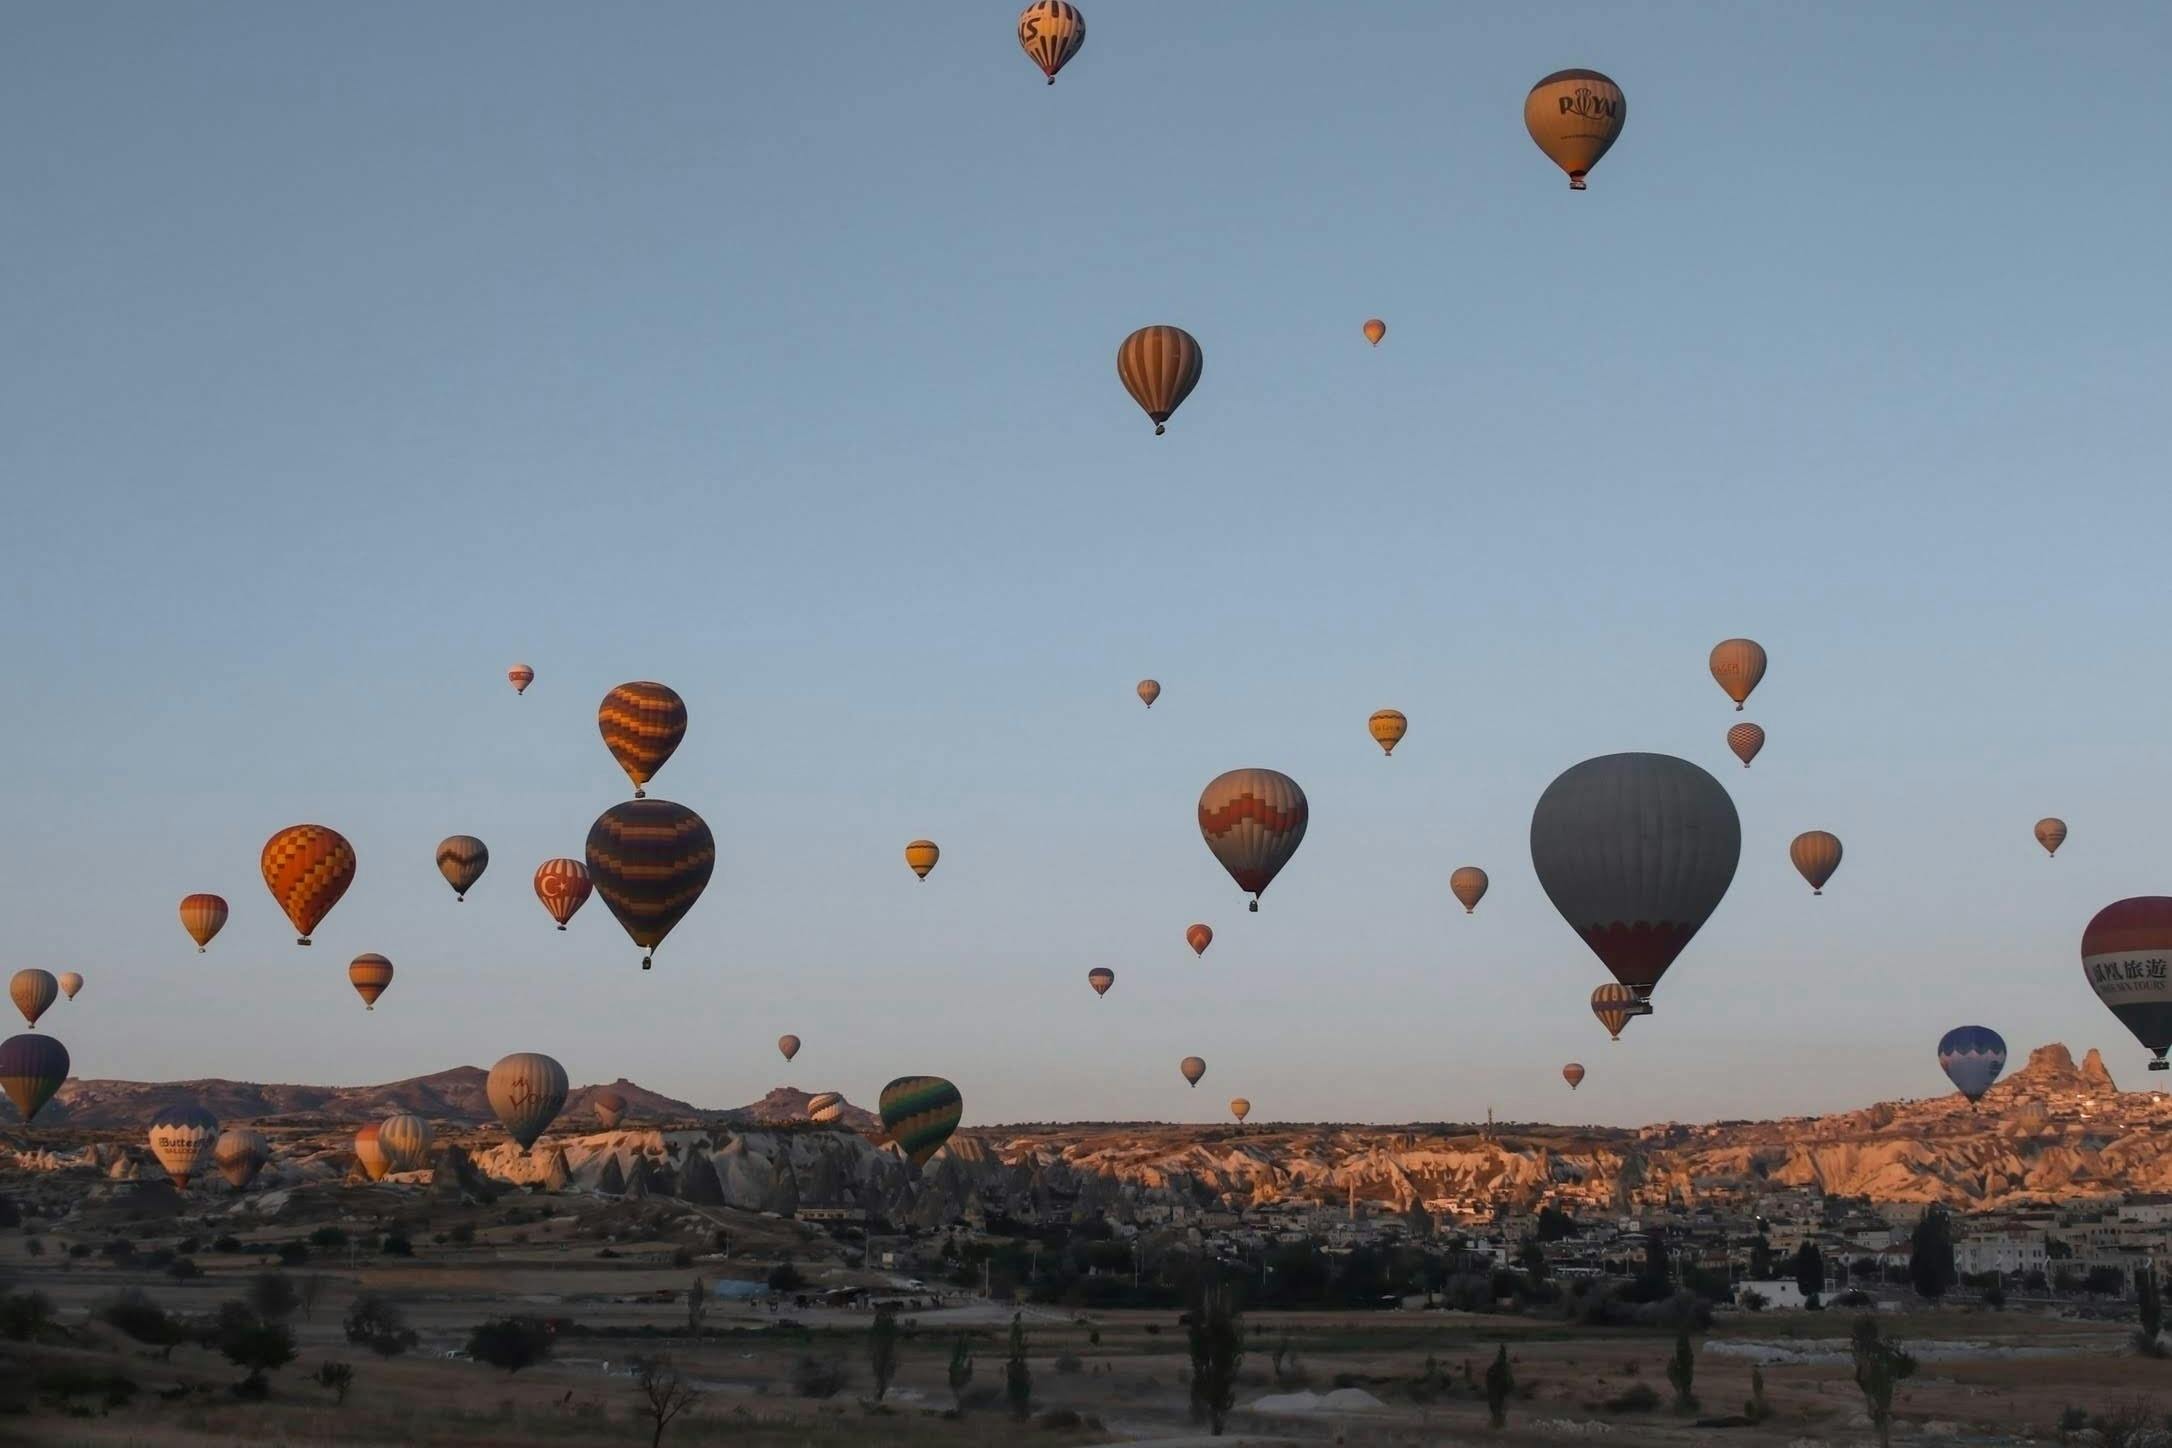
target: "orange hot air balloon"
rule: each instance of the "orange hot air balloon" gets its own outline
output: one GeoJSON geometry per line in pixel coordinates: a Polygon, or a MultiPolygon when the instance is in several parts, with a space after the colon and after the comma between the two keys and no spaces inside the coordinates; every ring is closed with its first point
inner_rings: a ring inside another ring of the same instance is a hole
{"type": "Polygon", "coordinates": [[[1240,1124],[1248,1117],[1251,1109],[1251,1104],[1247,1098],[1232,1098],[1229,1105],[1232,1114],[1240,1124]]]}
{"type": "Polygon", "coordinates": [[[1753,723],[1742,723],[1734,726],[1727,732],[1726,741],[1731,751],[1739,758],[1746,770],[1763,747],[1766,739],[1765,730],[1753,723]]]}
{"type": "Polygon", "coordinates": [[[1065,0],[1033,0],[1019,15],[1017,28],[1019,41],[1025,52],[1043,72],[1050,87],[1054,84],[1057,73],[1082,48],[1086,34],[1085,21],[1077,6],[1065,0]]]}
{"type": "Polygon", "coordinates": [[[1195,956],[1202,956],[1215,937],[1211,927],[1203,923],[1195,923],[1186,930],[1186,939],[1195,952],[1195,956]]]}
{"type": "Polygon", "coordinates": [[[1579,1063],[1572,1062],[1565,1065],[1562,1070],[1563,1079],[1568,1083],[1573,1091],[1578,1087],[1586,1075],[1585,1068],[1579,1063]]]}
{"type": "Polygon", "coordinates": [[[905,847],[904,856],[908,865],[923,882],[935,866],[940,856],[940,849],[933,841],[923,839],[913,841],[905,847]]]}
{"type": "Polygon", "coordinates": [[[640,680],[617,686],[609,691],[598,708],[598,727],[607,748],[635,787],[635,798],[646,798],[644,787],[673,755],[688,727],[689,714],[681,697],[667,685],[640,680]]]}
{"type": "Polygon", "coordinates": [[[1596,1017],[1609,1032],[1611,1039],[1617,1042],[1628,1021],[1638,1014],[1636,993],[1629,987],[1616,981],[1611,981],[1594,989],[1590,999],[1590,1007],[1596,1017]]]}
{"type": "Polygon", "coordinates": [[[1140,681],[1136,687],[1137,694],[1145,706],[1150,709],[1162,691],[1158,681],[1148,678],[1140,681]]]}
{"type": "Polygon", "coordinates": [[[1594,70],[1570,69],[1555,72],[1541,79],[1526,96],[1525,115],[1527,129],[1541,150],[1568,174],[1571,190],[1586,190],[1585,177],[1618,139],[1626,120],[1626,100],[1620,88],[1608,77],[1594,70]]]}
{"type": "Polygon", "coordinates": [[[358,1165],[369,1181],[379,1181],[390,1170],[390,1159],[380,1143],[381,1122],[372,1122],[359,1129],[354,1137],[354,1149],[358,1165]]]}
{"type": "Polygon", "coordinates": [[[801,1044],[800,1038],[794,1034],[786,1033],[778,1039],[777,1045],[783,1057],[788,1063],[794,1059],[800,1050],[801,1044]]]}
{"type": "Polygon", "coordinates": [[[524,694],[525,690],[536,678],[534,669],[525,663],[517,663],[508,669],[507,676],[509,681],[515,689],[517,695],[524,694]]]}
{"type": "Polygon", "coordinates": [[[539,865],[533,880],[534,891],[546,910],[556,922],[558,931],[564,931],[569,921],[589,899],[593,889],[592,877],[584,863],[568,858],[554,858],[539,865]]]}
{"type": "Polygon", "coordinates": [[[228,917],[228,904],[220,895],[205,893],[195,893],[182,898],[179,909],[180,919],[185,930],[196,943],[200,953],[204,953],[209,942],[220,932],[228,917]]]}
{"type": "Polygon", "coordinates": [[[1393,750],[1407,732],[1407,719],[1401,712],[1393,709],[1380,709],[1371,715],[1367,724],[1370,734],[1388,756],[1392,756],[1393,750]]]}
{"type": "Polygon", "coordinates": [[[1735,638],[1722,641],[1712,649],[1709,658],[1709,669],[1714,679],[1734,702],[1738,713],[1766,673],[1768,660],[1764,648],[1753,640],[1735,638]]]}
{"type": "Polygon", "coordinates": [[[1287,776],[1271,769],[1250,768],[1228,771],[1209,782],[1198,801],[1197,818],[1207,846],[1241,888],[1254,896],[1249,908],[1256,913],[1260,896],[1300,846],[1309,822],[1309,804],[1301,788],[1287,776]]]}
{"type": "Polygon", "coordinates": [[[1098,996],[1105,996],[1114,983],[1115,977],[1113,970],[1105,967],[1098,967],[1090,970],[1088,976],[1090,986],[1098,996]]]}
{"type": "Polygon", "coordinates": [[[1171,325],[1153,325],[1134,331],[1120,346],[1117,361],[1118,376],[1129,393],[1155,424],[1155,434],[1164,434],[1167,421],[1195,388],[1203,372],[1203,354],[1197,341],[1185,330],[1171,325]]]}
{"type": "Polygon", "coordinates": [[[365,953],[353,958],[348,969],[350,984],[365,1002],[366,1009],[374,1011],[374,1003],[391,984],[394,974],[394,966],[387,957],[376,953],[365,953]]]}
{"type": "Polygon", "coordinates": [[[1465,866],[1457,868],[1451,875],[1449,883],[1452,895],[1465,907],[1467,914],[1474,913],[1476,906],[1487,892],[1490,883],[1488,875],[1483,869],[1473,866],[1465,866]]]}
{"type": "Polygon", "coordinates": [[[261,852],[260,867],[267,886],[298,932],[297,945],[309,946],[312,932],[352,884],[358,862],[350,843],[336,831],[320,825],[305,824],[289,827],[272,836],[261,852]]]}
{"type": "Polygon", "coordinates": [[[27,968],[15,972],[10,981],[10,998],[30,1026],[34,1029],[39,1018],[58,999],[60,991],[59,982],[53,974],[38,968],[27,968]]]}
{"type": "Polygon", "coordinates": [[[1840,840],[1826,831],[1812,830],[1798,835],[1791,843],[1789,851],[1790,857],[1798,871],[1813,888],[1814,894],[1822,895],[1822,886],[1830,879],[1841,863],[1842,847],[1840,840]]]}
{"type": "Polygon", "coordinates": [[[2068,827],[2064,821],[2055,817],[2047,817],[2038,821],[2034,828],[2035,837],[2049,855],[2054,856],[2068,835],[2068,827]]]}
{"type": "Polygon", "coordinates": [[[1206,1072],[1206,1064],[1203,1059],[1196,1056],[1187,1056],[1180,1064],[1180,1072],[1191,1086],[1195,1088],[1206,1072]]]}
{"type": "Polygon", "coordinates": [[[1363,332],[1366,338],[1373,346],[1377,347],[1386,334],[1387,328],[1385,322],[1375,317],[1367,321],[1363,327],[1363,332]]]}

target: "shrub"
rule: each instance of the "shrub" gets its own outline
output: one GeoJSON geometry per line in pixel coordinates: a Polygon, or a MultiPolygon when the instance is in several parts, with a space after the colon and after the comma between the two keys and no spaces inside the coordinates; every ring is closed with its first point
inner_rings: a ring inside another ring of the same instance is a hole
{"type": "Polygon", "coordinates": [[[70,1245],[68,1249],[68,1254],[71,1258],[78,1259],[86,1258],[91,1255],[94,1249],[87,1243],[76,1242],[70,1245]]]}
{"type": "Polygon", "coordinates": [[[1603,1405],[1608,1411],[1621,1413],[1654,1411],[1659,1406],[1660,1398],[1656,1391],[1647,1383],[1637,1382],[1623,1392],[1605,1401],[1603,1405]]]}
{"type": "Polygon", "coordinates": [[[384,1255],[403,1257],[413,1257],[413,1246],[410,1238],[404,1232],[392,1231],[385,1234],[380,1244],[379,1251],[384,1255]]]}
{"type": "Polygon", "coordinates": [[[1485,1376],[1485,1391],[1490,1425],[1497,1430],[1506,1425],[1506,1403],[1515,1386],[1505,1343],[1499,1346],[1495,1360],[1489,1367],[1485,1376]]]}
{"type": "Polygon", "coordinates": [[[814,1399],[829,1399],[844,1389],[847,1381],[846,1367],[841,1357],[818,1357],[807,1353],[799,1358],[793,1371],[793,1388],[798,1397],[814,1399]]]}
{"type": "Polygon", "coordinates": [[[176,1244],[174,1249],[177,1254],[191,1255],[201,1250],[201,1244],[199,1238],[192,1236],[181,1238],[176,1244]]]}
{"type": "Polygon", "coordinates": [[[216,1253],[228,1254],[239,1253],[242,1249],[242,1244],[237,1238],[230,1234],[222,1234],[213,1240],[211,1250],[216,1253]]]}
{"type": "Polygon", "coordinates": [[[53,1317],[53,1304],[45,1295],[36,1291],[12,1293],[0,1298],[0,1336],[15,1341],[31,1341],[37,1339],[53,1317]]]}
{"type": "Polygon", "coordinates": [[[233,1364],[248,1371],[235,1391],[246,1397],[261,1398],[269,1391],[265,1375],[292,1360],[297,1351],[293,1332],[285,1324],[267,1321],[242,1301],[229,1301],[221,1306],[211,1343],[233,1364]]]}
{"type": "Polygon", "coordinates": [[[353,1381],[353,1369],[350,1364],[334,1361],[326,1361],[320,1365],[316,1375],[317,1384],[334,1394],[336,1405],[343,1405],[353,1381]]]}
{"type": "Polygon", "coordinates": [[[202,1270],[192,1258],[185,1256],[178,1256],[165,1265],[166,1274],[177,1280],[189,1280],[202,1276],[202,1270]]]}
{"type": "Polygon", "coordinates": [[[794,1264],[787,1258],[768,1274],[767,1285],[772,1291],[782,1293],[792,1292],[804,1286],[806,1280],[794,1264]]]}
{"type": "Polygon", "coordinates": [[[473,1224],[469,1222],[462,1222],[455,1225],[449,1232],[451,1241],[456,1244],[467,1245],[473,1243],[475,1232],[473,1224]]]}
{"type": "Polygon", "coordinates": [[[395,1356],[415,1346],[419,1340],[417,1334],[407,1328],[402,1311],[395,1303],[374,1293],[363,1293],[352,1303],[343,1324],[346,1337],[351,1344],[365,1346],[382,1357],[395,1356]]]}
{"type": "Polygon", "coordinates": [[[184,1328],[140,1290],[130,1288],[94,1309],[93,1316],[133,1339],[149,1345],[168,1348],[188,1337],[184,1328]]]}
{"type": "Polygon", "coordinates": [[[310,1254],[308,1246],[301,1241],[288,1241],[280,1245],[276,1254],[279,1260],[286,1265],[298,1265],[308,1262],[310,1254]]]}
{"type": "Polygon", "coordinates": [[[1745,1403],[1744,1416],[1753,1424],[1761,1423],[1772,1417],[1772,1410],[1766,1396],[1766,1391],[1761,1366],[1753,1364],[1751,1379],[1751,1398],[1745,1403]]]}
{"type": "Polygon", "coordinates": [[[261,1316],[271,1320],[285,1320],[300,1306],[300,1296],[291,1280],[281,1272],[258,1273],[250,1282],[246,1295],[249,1306],[261,1316]]]}
{"type": "Polygon", "coordinates": [[[0,1196],[0,1229],[11,1229],[21,1226],[21,1212],[12,1200],[4,1196],[0,1196]]]}
{"type": "Polygon", "coordinates": [[[347,1245],[348,1237],[343,1229],[333,1224],[327,1224],[317,1228],[310,1234],[309,1241],[312,1245],[322,1248],[336,1248],[347,1245]]]}
{"type": "Polygon", "coordinates": [[[134,1244],[126,1238],[116,1237],[109,1240],[98,1249],[101,1254],[117,1265],[124,1265],[130,1263],[136,1255],[134,1244]]]}
{"type": "Polygon", "coordinates": [[[472,1331],[466,1349],[474,1359],[506,1370],[510,1374],[548,1359],[552,1350],[552,1329],[541,1319],[527,1314],[485,1321],[472,1331]]]}
{"type": "Polygon", "coordinates": [[[138,1385],[118,1372],[85,1368],[67,1364],[48,1367],[35,1380],[35,1391],[49,1403],[73,1412],[81,1411],[69,1407],[69,1400],[78,1397],[97,1397],[108,1410],[126,1406],[138,1391],[138,1385]]]}

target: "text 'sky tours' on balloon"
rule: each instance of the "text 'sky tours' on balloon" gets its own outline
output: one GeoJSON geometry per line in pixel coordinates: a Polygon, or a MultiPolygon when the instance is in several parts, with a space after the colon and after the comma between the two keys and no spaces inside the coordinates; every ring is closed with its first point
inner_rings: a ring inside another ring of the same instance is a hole
{"type": "Polygon", "coordinates": [[[586,843],[586,864],[595,890],[635,943],[644,948],[643,969],[651,968],[654,951],[700,898],[712,876],[716,858],[715,841],[706,823],[693,810],[666,800],[638,799],[613,805],[594,822],[586,843]]]}
{"type": "Polygon", "coordinates": [[[2119,900],[2099,911],[2084,930],[2081,945],[2083,974],[2096,995],[2153,1055],[2149,1070],[2168,1070],[2166,1054],[2172,1047],[2172,897],[2146,896],[2119,900]]]}
{"type": "Polygon", "coordinates": [[[297,945],[308,946],[315,929],[346,892],[354,879],[357,863],[355,850],[338,831],[320,825],[302,824],[282,829],[268,840],[261,853],[260,868],[268,889],[298,932],[297,945]]]}
{"type": "Polygon", "coordinates": [[[1082,48],[1086,35],[1085,19],[1077,7],[1066,0],[1034,0],[1019,13],[1017,28],[1020,46],[1046,76],[1048,85],[1053,85],[1057,74],[1082,48]]]}
{"type": "Polygon", "coordinates": [[[539,1053],[521,1052],[505,1056],[494,1065],[486,1079],[486,1095],[491,1107],[510,1137],[524,1149],[532,1147],[564,1107],[570,1084],[564,1069],[555,1059],[539,1053]]]}
{"type": "Polygon", "coordinates": [[[1490,887],[1489,877],[1484,870],[1474,866],[1458,867],[1451,875],[1449,883],[1451,892],[1464,907],[1467,914],[1472,914],[1490,887]]]}
{"type": "Polygon", "coordinates": [[[1708,659],[1709,672],[1740,711],[1767,671],[1767,655],[1762,646],[1750,639],[1735,638],[1724,640],[1713,648],[1708,659]]]}
{"type": "Polygon", "coordinates": [[[1271,769],[1245,768],[1226,772],[1208,783],[1196,806],[1199,826],[1208,848],[1242,890],[1254,896],[1248,908],[1257,912],[1260,896],[1294,854],[1304,837],[1309,821],[1309,805],[1301,788],[1289,777],[1271,769]]]}
{"type": "Polygon", "coordinates": [[[2007,1059],[2007,1044],[1997,1032],[1979,1025],[1965,1025],[1947,1031],[1938,1044],[1937,1055],[1941,1068],[1971,1105],[1975,1105],[1995,1082],[2003,1070],[2007,1059]]]}
{"type": "Polygon", "coordinates": [[[887,1084],[879,1095],[878,1110],[886,1135],[915,1167],[923,1166],[951,1137],[962,1118],[962,1096],[957,1087],[945,1078],[930,1076],[898,1077],[887,1084]]]}
{"type": "Polygon", "coordinates": [[[567,858],[554,858],[539,865],[533,880],[534,892],[554,921],[559,931],[564,931],[571,919],[589,899],[593,888],[589,871],[582,862],[567,858]]]}
{"type": "Polygon", "coordinates": [[[26,1125],[33,1120],[66,1080],[70,1071],[70,1057],[64,1046],[50,1035],[23,1033],[0,1042],[0,1087],[21,1113],[26,1125]]]}
{"type": "Polygon", "coordinates": [[[208,893],[192,893],[181,900],[179,908],[179,916],[184,929],[197,945],[199,953],[204,953],[209,943],[222,929],[228,917],[229,909],[227,901],[219,895],[208,893]]]}
{"type": "Polygon", "coordinates": [[[607,693],[598,709],[598,727],[606,747],[634,785],[636,799],[645,797],[644,787],[673,755],[688,728],[688,712],[682,699],[671,687],[648,680],[618,685],[607,693]]]}
{"type": "Polygon", "coordinates": [[[1725,789],[1709,773],[1682,759],[1660,754],[1622,753],[1587,760],[1565,771],[1547,787],[1534,810],[1529,837],[1534,868],[1551,902],[1609,971],[1635,994],[1638,1014],[1646,1013],[1654,987],[1723,899],[1739,863],[1741,836],[1739,817],[1725,789]]]}
{"type": "Polygon", "coordinates": [[[1154,423],[1157,436],[1166,432],[1165,424],[1195,388],[1203,372],[1203,351],[1191,334],[1173,325],[1153,325],[1134,331],[1120,346],[1117,361],[1118,376],[1129,393],[1154,423]]]}
{"type": "Polygon", "coordinates": [[[1596,70],[1567,69],[1544,76],[1528,93],[1525,106],[1526,128],[1543,153],[1568,174],[1571,189],[1586,190],[1585,177],[1618,139],[1626,120],[1626,99],[1613,80],[1596,70]]]}

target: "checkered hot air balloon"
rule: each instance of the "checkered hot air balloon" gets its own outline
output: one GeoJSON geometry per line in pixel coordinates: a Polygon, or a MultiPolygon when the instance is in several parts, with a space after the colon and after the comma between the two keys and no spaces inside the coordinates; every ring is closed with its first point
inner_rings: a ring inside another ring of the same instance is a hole
{"type": "Polygon", "coordinates": [[[593,824],[586,843],[586,864],[595,889],[635,943],[645,948],[642,969],[650,969],[657,948],[699,899],[714,872],[716,844],[707,824],[693,810],[666,800],[638,799],[611,806],[593,824]]]}
{"type": "Polygon", "coordinates": [[[1747,770],[1766,742],[1765,731],[1757,724],[1744,722],[1731,727],[1726,736],[1727,745],[1747,770]]]}
{"type": "Polygon", "coordinates": [[[1301,788],[1287,776],[1270,769],[1250,768],[1228,771],[1208,783],[1197,804],[1198,824],[1208,847],[1242,890],[1254,895],[1249,909],[1257,910],[1260,896],[1301,845],[1309,820],[1309,805],[1301,788]]]}
{"type": "Polygon", "coordinates": [[[357,868],[356,854],[347,840],[335,830],[320,825],[302,824],[279,831],[265,844],[259,861],[265,884],[298,932],[297,945],[310,946],[312,932],[350,887],[357,868]]]}

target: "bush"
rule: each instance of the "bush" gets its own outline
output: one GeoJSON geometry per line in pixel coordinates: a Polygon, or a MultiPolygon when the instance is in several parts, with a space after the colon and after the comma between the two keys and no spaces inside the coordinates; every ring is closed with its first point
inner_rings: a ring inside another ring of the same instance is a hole
{"type": "Polygon", "coordinates": [[[166,1265],[165,1272],[171,1277],[177,1280],[189,1280],[202,1276],[202,1270],[192,1258],[185,1256],[177,1256],[166,1265]]]}
{"type": "Polygon", "coordinates": [[[276,1253],[278,1260],[287,1265],[301,1265],[309,1260],[310,1254],[308,1246],[300,1241],[289,1241],[280,1245],[276,1253]]]}
{"type": "Polygon", "coordinates": [[[247,1290],[246,1299],[251,1308],[263,1317],[273,1320],[285,1320],[301,1305],[299,1295],[291,1280],[280,1272],[259,1273],[252,1279],[247,1290]]]}
{"type": "Polygon", "coordinates": [[[413,1257],[413,1248],[411,1240],[406,1234],[398,1231],[386,1232],[378,1249],[382,1255],[409,1257],[413,1257]]]}
{"type": "Polygon", "coordinates": [[[237,1238],[230,1234],[222,1234],[213,1240],[211,1250],[216,1253],[228,1254],[239,1253],[242,1249],[242,1244],[237,1238]]]}
{"type": "Polygon", "coordinates": [[[35,1389],[40,1397],[57,1407],[74,1412],[82,1411],[69,1408],[69,1400],[80,1397],[97,1397],[108,1410],[127,1406],[138,1390],[138,1385],[118,1372],[85,1368],[67,1364],[48,1367],[35,1379],[35,1389]]]}
{"type": "Polygon", "coordinates": [[[784,1260],[768,1274],[767,1285],[772,1291],[782,1293],[793,1292],[804,1286],[807,1281],[794,1264],[789,1260],[784,1260]]]}
{"type": "Polygon", "coordinates": [[[355,1299],[343,1323],[346,1338],[352,1344],[367,1347],[381,1357],[395,1356],[415,1346],[419,1340],[417,1334],[407,1328],[402,1311],[395,1303],[374,1293],[364,1293],[355,1299]]]}
{"type": "Polygon", "coordinates": [[[121,1293],[94,1309],[93,1316],[138,1342],[160,1347],[169,1347],[184,1340],[188,1335],[184,1328],[140,1290],[131,1289],[121,1293]]]}
{"type": "Polygon", "coordinates": [[[510,1374],[548,1359],[552,1352],[553,1334],[549,1325],[539,1318],[527,1314],[485,1321],[473,1330],[467,1342],[467,1351],[475,1360],[505,1369],[510,1374]]]}
{"type": "Polygon", "coordinates": [[[5,1196],[0,1196],[0,1229],[11,1229],[21,1226],[21,1213],[13,1201],[5,1196]]]}
{"type": "Polygon", "coordinates": [[[37,1339],[53,1317],[53,1303],[40,1292],[31,1291],[22,1293],[12,1293],[0,1298],[0,1336],[15,1341],[31,1341],[37,1339]]]}
{"type": "Polygon", "coordinates": [[[244,1397],[261,1398],[269,1391],[265,1375],[292,1360],[296,1354],[295,1334],[284,1324],[266,1320],[241,1301],[228,1301],[221,1306],[211,1343],[233,1364],[248,1371],[235,1391],[244,1397]]]}
{"type": "Polygon", "coordinates": [[[810,1354],[799,1357],[793,1372],[793,1388],[798,1397],[814,1399],[828,1399],[843,1390],[847,1382],[847,1373],[842,1357],[819,1358],[810,1354]]]}
{"type": "Polygon", "coordinates": [[[134,1244],[126,1238],[116,1237],[109,1240],[98,1249],[101,1254],[117,1265],[125,1265],[131,1263],[136,1254],[134,1244]]]}
{"type": "Polygon", "coordinates": [[[1609,1411],[1618,1413],[1649,1412],[1656,1410],[1660,1403],[1660,1397],[1648,1383],[1639,1382],[1630,1386],[1627,1390],[1604,1401],[1603,1406],[1609,1411]]]}
{"type": "Polygon", "coordinates": [[[467,1245],[473,1242],[475,1234],[474,1224],[467,1222],[462,1222],[455,1225],[450,1231],[449,1235],[452,1242],[456,1244],[467,1245]]]}
{"type": "Polygon", "coordinates": [[[1054,1370],[1060,1375],[1074,1375],[1082,1372],[1084,1367],[1082,1360],[1076,1354],[1064,1353],[1056,1357],[1053,1364],[1054,1370]]]}
{"type": "Polygon", "coordinates": [[[342,1405],[353,1383],[353,1370],[350,1364],[334,1361],[326,1361],[319,1366],[315,1379],[320,1386],[333,1393],[337,1405],[342,1405]]]}
{"type": "Polygon", "coordinates": [[[312,1245],[322,1248],[336,1248],[347,1245],[348,1238],[343,1229],[336,1225],[328,1224],[316,1228],[310,1235],[309,1241],[312,1245]]]}

